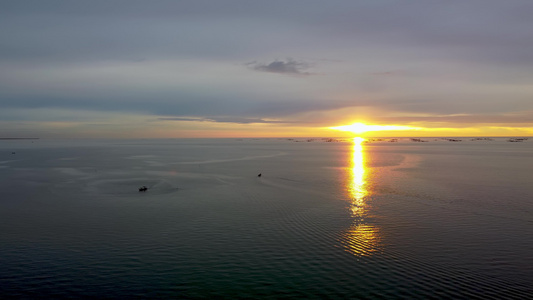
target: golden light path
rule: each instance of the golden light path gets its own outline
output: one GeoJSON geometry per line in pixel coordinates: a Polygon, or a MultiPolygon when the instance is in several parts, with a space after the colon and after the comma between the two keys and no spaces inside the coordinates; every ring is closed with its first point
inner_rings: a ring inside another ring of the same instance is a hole
{"type": "Polygon", "coordinates": [[[353,142],[350,165],[350,175],[346,185],[350,196],[350,209],[355,222],[345,234],[347,250],[353,254],[360,256],[368,256],[378,251],[380,247],[379,234],[377,228],[365,222],[364,218],[367,214],[367,197],[371,195],[368,187],[367,176],[368,176],[365,162],[364,139],[360,137],[355,137],[353,142]]]}
{"type": "Polygon", "coordinates": [[[365,172],[365,166],[363,150],[363,145],[364,139],[360,137],[353,138],[353,144],[351,166],[351,178],[349,190],[351,195],[352,201],[351,209],[354,216],[358,216],[364,209],[364,199],[368,192],[366,189],[365,172]]]}

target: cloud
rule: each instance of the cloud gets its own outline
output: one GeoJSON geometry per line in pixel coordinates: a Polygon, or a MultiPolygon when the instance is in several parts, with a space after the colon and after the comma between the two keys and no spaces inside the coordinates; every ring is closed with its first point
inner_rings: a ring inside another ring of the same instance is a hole
{"type": "Polygon", "coordinates": [[[450,127],[463,127],[466,125],[483,125],[487,126],[491,124],[495,126],[516,127],[531,126],[533,123],[533,115],[531,111],[525,111],[523,112],[513,112],[502,114],[462,114],[442,115],[434,114],[425,116],[385,117],[377,118],[379,121],[387,123],[400,123],[404,124],[408,123],[413,124],[426,124],[427,127],[437,127],[443,124],[450,127]]]}
{"type": "Polygon", "coordinates": [[[235,117],[229,117],[220,116],[216,117],[161,117],[157,120],[168,121],[182,121],[205,122],[229,123],[243,124],[266,123],[272,123],[281,124],[292,123],[292,122],[276,120],[268,120],[260,118],[235,117]]]}
{"type": "Polygon", "coordinates": [[[403,75],[405,72],[401,70],[394,70],[390,71],[376,72],[370,73],[370,75],[375,76],[396,76],[403,75]]]}
{"type": "Polygon", "coordinates": [[[281,60],[275,60],[268,64],[253,62],[246,63],[251,69],[262,72],[279,73],[277,74],[292,75],[303,76],[314,75],[312,73],[304,71],[311,67],[309,63],[301,61],[296,61],[290,58],[285,61],[281,60]]]}

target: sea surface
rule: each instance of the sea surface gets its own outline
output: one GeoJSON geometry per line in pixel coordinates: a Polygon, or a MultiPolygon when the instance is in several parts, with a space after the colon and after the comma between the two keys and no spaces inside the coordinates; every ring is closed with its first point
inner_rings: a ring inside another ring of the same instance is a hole
{"type": "Polygon", "coordinates": [[[420,143],[407,138],[375,140],[355,138],[342,140],[309,139],[195,139],[141,140],[0,140],[0,298],[60,298],[67,297],[221,299],[257,298],[384,299],[533,299],[533,139],[509,143],[507,138],[482,139],[462,138],[460,142],[431,137],[420,143]],[[145,193],[137,190],[143,184],[149,188],[145,193]]]}

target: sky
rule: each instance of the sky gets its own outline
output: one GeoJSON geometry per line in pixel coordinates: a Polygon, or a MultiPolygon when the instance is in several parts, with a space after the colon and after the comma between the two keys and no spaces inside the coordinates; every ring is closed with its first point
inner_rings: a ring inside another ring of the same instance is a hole
{"type": "Polygon", "coordinates": [[[414,0],[405,1],[305,0],[233,1],[97,0],[85,1],[27,0],[0,2],[0,137],[82,138],[279,137],[347,136],[354,133],[329,129],[354,123],[362,123],[387,129],[365,133],[373,136],[533,136],[533,0],[450,0],[446,1],[414,0]]]}

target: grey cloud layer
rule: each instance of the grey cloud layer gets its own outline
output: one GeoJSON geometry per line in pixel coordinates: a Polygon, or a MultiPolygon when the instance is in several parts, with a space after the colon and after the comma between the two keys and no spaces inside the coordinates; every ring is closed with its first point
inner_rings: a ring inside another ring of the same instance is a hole
{"type": "Polygon", "coordinates": [[[196,56],[239,55],[267,50],[282,50],[311,46],[321,48],[362,46],[366,43],[410,48],[419,47],[446,55],[475,59],[531,62],[533,39],[531,15],[533,4],[529,1],[451,1],[432,3],[425,1],[375,1],[367,2],[343,1],[331,1],[324,5],[322,1],[277,1],[261,2],[239,1],[158,1],[153,3],[144,1],[93,1],[89,3],[68,1],[8,1],[0,13],[3,30],[1,34],[3,57],[14,58],[54,57],[58,55],[80,59],[92,56],[103,59],[117,59],[129,55],[170,55],[177,52],[196,56]]]}

